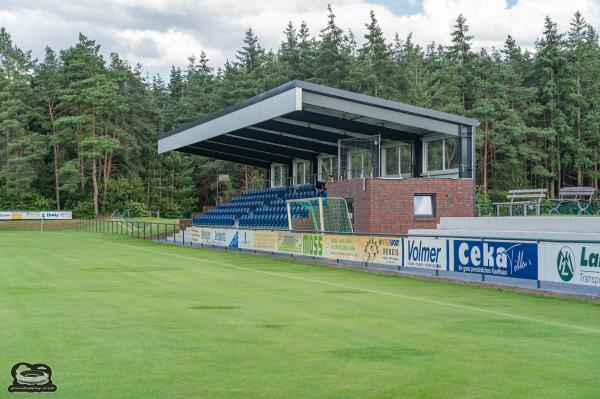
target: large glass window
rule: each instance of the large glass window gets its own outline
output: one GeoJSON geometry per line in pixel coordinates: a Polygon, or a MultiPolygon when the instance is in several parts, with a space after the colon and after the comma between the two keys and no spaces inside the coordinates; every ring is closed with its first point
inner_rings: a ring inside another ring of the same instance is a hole
{"type": "Polygon", "coordinates": [[[372,155],[370,151],[356,151],[348,153],[348,163],[349,167],[348,174],[350,179],[355,179],[368,177],[372,177],[373,171],[372,159],[372,155]]]}
{"type": "Polygon", "coordinates": [[[278,187],[287,186],[288,178],[288,169],[287,165],[277,164],[273,164],[271,168],[272,177],[271,178],[271,183],[273,187],[278,187]]]}
{"type": "Polygon", "coordinates": [[[445,165],[445,169],[455,169],[459,167],[458,150],[458,137],[454,137],[452,138],[448,138],[444,139],[445,143],[444,153],[445,165]]]}
{"type": "Polygon", "coordinates": [[[294,185],[302,185],[310,183],[311,165],[310,161],[304,160],[294,161],[294,185]]]}
{"type": "Polygon", "coordinates": [[[337,180],[338,176],[338,157],[334,156],[319,157],[318,170],[318,179],[325,182],[332,180],[337,180]]]}
{"type": "Polygon", "coordinates": [[[443,169],[443,140],[441,139],[427,142],[427,171],[437,171],[443,169]]]}
{"type": "Polygon", "coordinates": [[[412,176],[413,162],[412,158],[413,154],[412,145],[401,145],[400,148],[400,155],[401,173],[404,175],[412,176]]]}
{"type": "Polygon", "coordinates": [[[412,145],[405,143],[398,143],[394,144],[387,144],[383,149],[384,165],[383,176],[410,176],[412,172],[412,145]]]}
{"type": "Polygon", "coordinates": [[[387,176],[400,176],[400,164],[399,160],[400,156],[400,149],[399,145],[394,147],[384,148],[385,154],[385,169],[384,174],[387,176]]]}
{"type": "Polygon", "coordinates": [[[426,166],[427,172],[433,172],[459,169],[459,142],[457,137],[447,137],[447,138],[425,141],[426,153],[426,166]]]}

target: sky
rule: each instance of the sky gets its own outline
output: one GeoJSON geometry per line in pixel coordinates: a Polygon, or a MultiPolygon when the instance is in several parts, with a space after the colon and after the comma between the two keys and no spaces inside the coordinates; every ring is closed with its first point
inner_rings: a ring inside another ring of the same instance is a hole
{"type": "Polygon", "coordinates": [[[167,75],[172,65],[186,67],[189,56],[205,51],[215,68],[235,57],[235,50],[241,47],[245,31],[251,27],[258,36],[262,46],[268,49],[278,49],[287,22],[291,21],[297,26],[304,20],[314,36],[324,27],[327,17],[326,4],[331,3],[339,25],[345,30],[352,29],[360,45],[370,10],[374,11],[389,41],[398,33],[402,38],[412,32],[415,43],[426,45],[433,41],[443,44],[448,44],[454,20],[461,13],[465,16],[474,36],[474,49],[502,47],[508,33],[523,47],[531,49],[543,30],[544,16],[549,15],[563,31],[568,29],[570,20],[578,9],[591,25],[600,31],[600,0],[242,0],[0,0],[0,25],[8,29],[16,45],[24,49],[30,49],[35,57],[42,58],[46,45],[56,49],[67,48],[75,43],[79,32],[98,42],[104,55],[116,51],[132,64],[140,62],[149,73],[167,75]]]}

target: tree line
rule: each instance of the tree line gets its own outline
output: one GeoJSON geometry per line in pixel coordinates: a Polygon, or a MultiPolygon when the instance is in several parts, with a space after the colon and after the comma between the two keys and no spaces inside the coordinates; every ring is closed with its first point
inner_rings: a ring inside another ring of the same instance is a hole
{"type": "Polygon", "coordinates": [[[235,58],[214,70],[204,52],[189,58],[187,68],[172,67],[167,80],[159,75],[149,76],[139,64],[132,66],[115,52],[104,58],[99,44],[81,33],[73,46],[58,52],[48,47],[41,61],[14,44],[8,30],[0,28],[0,209],[73,209],[77,216],[92,216],[125,210],[142,215],[150,210],[175,213],[196,210],[215,201],[217,173],[227,173],[232,177],[225,190],[240,189],[263,177],[261,169],[174,152],[160,155],[155,152],[158,134],[238,102],[295,78],[475,118],[481,123],[476,136],[478,200],[502,198],[506,189],[544,187],[554,196],[559,187],[574,185],[598,186],[600,175],[600,47],[598,34],[579,12],[573,16],[568,32],[560,32],[555,22],[546,17],[542,36],[536,40],[534,50],[523,49],[508,35],[502,48],[476,50],[465,18],[461,14],[455,22],[449,46],[433,43],[424,47],[415,43],[411,35],[387,41],[373,11],[368,17],[363,44],[359,46],[352,31],[344,32],[337,24],[334,12],[328,7],[328,24],[314,36],[305,22],[298,26],[288,23],[279,49],[265,50],[251,28],[247,30],[235,58]]]}

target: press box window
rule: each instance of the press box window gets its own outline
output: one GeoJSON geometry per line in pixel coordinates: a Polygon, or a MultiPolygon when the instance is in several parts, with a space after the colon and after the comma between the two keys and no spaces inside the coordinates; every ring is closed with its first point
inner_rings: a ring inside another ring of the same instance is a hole
{"type": "Polygon", "coordinates": [[[414,194],[414,217],[435,217],[435,196],[432,194],[414,194]]]}

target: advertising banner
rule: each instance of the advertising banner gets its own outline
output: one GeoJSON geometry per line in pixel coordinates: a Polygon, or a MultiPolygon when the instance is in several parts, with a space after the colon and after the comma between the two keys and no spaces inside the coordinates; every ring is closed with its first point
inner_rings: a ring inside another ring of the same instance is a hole
{"type": "Polygon", "coordinates": [[[362,255],[367,241],[366,237],[347,235],[305,235],[304,246],[306,249],[306,236],[314,236],[314,242],[310,248],[313,253],[307,253],[316,256],[322,256],[329,259],[335,259],[361,262],[363,259],[362,255]]]}
{"type": "Polygon", "coordinates": [[[537,280],[538,276],[538,248],[536,243],[487,241],[454,240],[453,244],[454,258],[454,271],[459,272],[494,275],[508,277],[537,280]]]}
{"type": "Polygon", "coordinates": [[[200,244],[202,241],[202,228],[200,227],[191,227],[191,239],[192,243],[196,244],[200,244]]]}
{"type": "Polygon", "coordinates": [[[209,245],[213,244],[214,232],[214,228],[202,227],[201,230],[200,243],[202,244],[209,245]]]}
{"type": "Polygon", "coordinates": [[[370,263],[386,264],[391,265],[400,266],[402,258],[402,239],[397,237],[388,237],[373,236],[369,237],[365,237],[362,255],[362,261],[370,263]]]}
{"type": "Polygon", "coordinates": [[[404,239],[403,252],[403,267],[421,268],[443,270],[448,270],[449,258],[448,252],[449,248],[448,240],[444,239],[409,237],[404,239]]]}
{"type": "Polygon", "coordinates": [[[43,220],[72,220],[72,211],[0,211],[0,220],[43,220]]]}
{"type": "Polygon", "coordinates": [[[600,287],[600,244],[570,243],[556,243],[544,242],[540,244],[540,280],[563,283],[587,285],[600,287]]]}
{"type": "Polygon", "coordinates": [[[254,230],[239,230],[238,235],[238,244],[239,248],[254,250],[254,230]]]}
{"type": "Polygon", "coordinates": [[[299,233],[294,233],[283,231],[279,231],[277,234],[277,251],[282,253],[295,254],[302,254],[303,250],[303,234],[299,233]]]}
{"type": "Polygon", "coordinates": [[[229,229],[215,228],[213,231],[212,241],[213,245],[225,246],[232,248],[238,248],[238,229],[229,229]]]}
{"type": "Polygon", "coordinates": [[[254,248],[252,249],[263,251],[269,251],[273,252],[277,251],[277,231],[259,230],[255,230],[253,234],[253,240],[254,248]]]}

